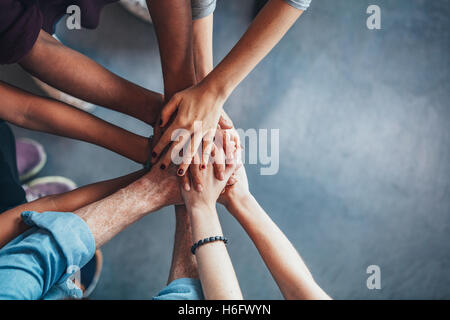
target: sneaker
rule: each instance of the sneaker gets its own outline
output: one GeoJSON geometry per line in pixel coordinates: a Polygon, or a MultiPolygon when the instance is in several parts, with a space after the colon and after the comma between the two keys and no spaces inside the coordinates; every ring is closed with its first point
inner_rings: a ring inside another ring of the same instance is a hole
{"type": "Polygon", "coordinates": [[[46,196],[59,194],[73,190],[77,187],[75,183],[71,180],[67,178],[58,176],[49,176],[47,177],[37,178],[26,184],[22,186],[24,188],[26,196],[26,201],[30,202],[46,196]]]}
{"type": "Polygon", "coordinates": [[[20,138],[15,140],[16,148],[16,162],[20,180],[23,181],[27,180],[39,173],[44,166],[47,160],[47,156],[42,145],[35,141],[30,139],[24,138],[20,138]]]}
{"type": "Polygon", "coordinates": [[[151,23],[151,17],[149,13],[147,5],[145,0],[121,0],[120,2],[124,8],[125,8],[130,12],[141,19],[147,22],[151,23]]]}

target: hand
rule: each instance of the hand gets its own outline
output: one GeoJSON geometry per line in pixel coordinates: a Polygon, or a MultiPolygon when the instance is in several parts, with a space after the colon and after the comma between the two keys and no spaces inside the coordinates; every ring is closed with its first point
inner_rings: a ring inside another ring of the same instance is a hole
{"type": "MultiPolygon", "coordinates": [[[[143,188],[147,187],[146,181],[151,182],[151,186],[157,185],[158,190],[157,195],[160,199],[159,203],[163,203],[163,206],[183,204],[183,200],[179,189],[179,185],[178,178],[176,174],[176,167],[172,165],[166,170],[159,170],[159,162],[157,165],[153,166],[151,170],[141,178],[143,188]]],[[[151,199],[154,201],[157,199],[151,199]]]]}
{"type": "MultiPolygon", "coordinates": [[[[176,110],[177,112],[172,124],[167,128],[153,150],[152,155],[155,163],[163,151],[172,142],[172,136],[177,129],[185,129],[189,136],[183,135],[178,141],[174,141],[162,161],[165,168],[171,163],[171,154],[177,154],[184,148],[183,160],[177,172],[179,176],[183,176],[191,163],[194,156],[203,140],[207,150],[213,150],[208,146],[212,143],[222,112],[222,108],[224,100],[221,96],[208,89],[208,86],[200,84],[181,91],[174,95],[162,110],[160,126],[165,126],[169,121],[176,110]],[[198,126],[194,126],[196,121],[201,121],[198,126]]],[[[227,125],[226,115],[220,123],[227,125]]]]}
{"type": "MultiPolygon", "coordinates": [[[[181,178],[181,185],[186,189],[184,190],[189,191],[191,184],[200,193],[204,188],[201,181],[201,170],[205,168],[210,162],[213,164],[215,177],[220,180],[225,180],[224,174],[226,161],[232,161],[236,151],[236,158],[238,166],[240,165],[240,153],[235,149],[241,148],[239,136],[235,128],[224,130],[220,128],[216,131],[216,136],[213,143],[209,146],[213,149],[206,154],[205,147],[202,157],[201,165],[189,165],[189,175],[183,175],[181,178]],[[218,150],[223,150],[223,152],[218,152],[218,150]]],[[[233,176],[228,180],[227,185],[231,185],[235,183],[235,180],[233,176]]],[[[199,156],[194,156],[194,164],[199,164],[200,162],[199,156]]]]}
{"type": "MultiPolygon", "coordinates": [[[[232,185],[227,185],[220,196],[218,202],[228,208],[233,208],[240,204],[242,200],[248,199],[251,195],[245,169],[243,165],[237,169],[233,175],[233,178],[237,181],[232,185]]],[[[229,210],[230,212],[234,212],[234,210],[229,210]]]]}
{"type": "MultiPolygon", "coordinates": [[[[217,200],[220,194],[226,185],[226,182],[231,176],[235,170],[238,161],[232,161],[226,164],[224,174],[224,180],[219,180],[215,178],[214,173],[214,169],[211,163],[206,166],[205,169],[201,170],[199,175],[200,181],[203,187],[203,191],[199,192],[192,188],[188,192],[182,187],[181,193],[185,204],[189,210],[200,207],[214,208],[217,200]]],[[[216,152],[223,152],[221,149],[216,152]]]]}

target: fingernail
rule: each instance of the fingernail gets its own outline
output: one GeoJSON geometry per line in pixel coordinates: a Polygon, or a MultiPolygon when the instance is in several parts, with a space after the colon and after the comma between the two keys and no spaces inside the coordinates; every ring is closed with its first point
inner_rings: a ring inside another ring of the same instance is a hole
{"type": "Polygon", "coordinates": [[[184,187],[185,191],[190,191],[190,185],[186,183],[185,185],[184,183],[184,187]]]}
{"type": "Polygon", "coordinates": [[[153,151],[152,153],[152,157],[155,158],[157,157],[157,153],[153,151]]]}
{"type": "Polygon", "coordinates": [[[205,169],[206,167],[203,163],[201,166],[201,169],[205,169]]]}
{"type": "Polygon", "coordinates": [[[179,169],[177,173],[179,174],[177,175],[181,175],[179,176],[183,175],[184,170],[183,169],[179,169]]]}
{"type": "Polygon", "coordinates": [[[163,170],[167,167],[163,164],[161,164],[160,169],[163,170]]]}
{"type": "Polygon", "coordinates": [[[224,176],[222,172],[220,173],[219,174],[219,178],[220,180],[224,180],[224,176]]]}
{"type": "Polygon", "coordinates": [[[197,186],[197,190],[198,192],[202,192],[203,190],[203,189],[202,185],[198,184],[197,186]]]}

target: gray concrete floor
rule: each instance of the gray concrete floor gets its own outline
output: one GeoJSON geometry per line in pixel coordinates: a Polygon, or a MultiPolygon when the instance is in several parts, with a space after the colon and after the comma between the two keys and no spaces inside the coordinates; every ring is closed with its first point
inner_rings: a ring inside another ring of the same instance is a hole
{"type": "MultiPolygon", "coordinates": [[[[365,27],[366,9],[374,1],[360,0],[313,0],[311,7],[281,42],[235,91],[224,107],[239,128],[280,128],[280,172],[273,176],[259,176],[260,165],[246,165],[252,192],[300,252],[319,284],[334,298],[370,299],[393,298],[450,298],[450,163],[449,52],[450,8],[447,0],[376,1],[382,10],[382,30],[370,31],[365,27]],[[381,290],[368,290],[366,268],[373,263],[381,267],[381,290]]],[[[166,284],[171,254],[174,228],[173,208],[164,208],[127,229],[104,247],[105,262],[103,275],[93,297],[99,299],[149,299],[166,284]]],[[[58,33],[66,44],[88,55],[118,74],[149,88],[162,91],[162,79],[156,39],[152,27],[126,12],[118,5],[111,5],[103,11],[100,28],[94,31],[68,31],[59,25],[58,33]]],[[[65,175],[81,185],[131,172],[139,166],[111,152],[80,142],[15,128],[16,135],[32,137],[43,143],[49,155],[49,162],[40,175],[65,175]]],[[[231,240],[229,250],[245,297],[252,299],[280,299],[281,295],[253,245],[238,224],[220,207],[220,215],[224,230],[231,240]]],[[[215,17],[214,52],[216,64],[223,57],[243,33],[252,16],[251,1],[223,0],[219,2],[215,17]]],[[[93,114],[141,134],[149,135],[152,129],[130,118],[98,107],[93,114]]],[[[0,78],[32,92],[40,92],[26,74],[16,66],[0,67],[0,78]]]]}

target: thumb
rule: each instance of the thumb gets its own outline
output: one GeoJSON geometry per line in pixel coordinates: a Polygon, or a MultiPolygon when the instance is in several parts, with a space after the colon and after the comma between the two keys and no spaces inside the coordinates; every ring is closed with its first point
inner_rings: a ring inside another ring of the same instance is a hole
{"type": "Polygon", "coordinates": [[[164,127],[168,122],[172,115],[178,107],[180,100],[177,95],[174,95],[169,101],[163,108],[161,112],[161,116],[160,127],[164,127]]]}
{"type": "Polygon", "coordinates": [[[232,129],[233,127],[233,123],[226,117],[222,114],[219,119],[219,121],[218,123],[222,130],[223,129],[232,129]]]}

